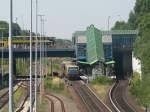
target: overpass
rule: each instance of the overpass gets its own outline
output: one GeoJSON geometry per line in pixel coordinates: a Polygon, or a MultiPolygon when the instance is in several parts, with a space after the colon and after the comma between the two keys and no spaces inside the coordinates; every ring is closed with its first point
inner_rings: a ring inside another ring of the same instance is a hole
{"type": "MultiPolygon", "coordinates": [[[[47,48],[46,51],[46,57],[75,57],[75,49],[73,48],[47,48]]],[[[13,54],[14,58],[26,58],[30,57],[30,51],[29,49],[15,48],[13,50],[13,54]]],[[[3,55],[4,58],[8,58],[9,56],[9,50],[7,49],[3,49],[3,55]]],[[[32,49],[33,59],[35,56],[35,49],[32,49]]],[[[40,50],[39,48],[37,52],[38,56],[39,58],[40,56],[40,50]]],[[[2,49],[0,49],[0,54],[2,54],[2,49]]],[[[46,49],[42,49],[42,53],[43,51],[46,49]]],[[[2,56],[2,55],[0,55],[0,59],[2,56]]]]}
{"type": "MultiPolygon", "coordinates": [[[[75,56],[75,49],[73,48],[47,48],[46,51],[46,57],[70,57],[74,58],[75,56]]],[[[15,75],[16,73],[16,58],[29,58],[30,56],[30,51],[29,49],[15,48],[13,50],[13,71],[15,75]]],[[[7,48],[8,49],[3,49],[3,58],[8,58],[9,56],[9,49],[7,48]]],[[[32,57],[34,60],[35,56],[35,49],[32,49],[32,57]]],[[[37,52],[38,55],[37,55],[39,59],[40,55],[40,49],[38,49],[37,52]]],[[[2,49],[0,49],[0,59],[2,56],[2,49]]],[[[46,49],[42,49],[42,53],[44,50],[46,49]]]]}

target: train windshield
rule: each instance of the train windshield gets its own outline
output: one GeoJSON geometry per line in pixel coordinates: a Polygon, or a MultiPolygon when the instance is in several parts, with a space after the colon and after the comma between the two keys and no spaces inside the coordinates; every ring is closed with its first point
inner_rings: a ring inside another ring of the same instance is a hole
{"type": "Polygon", "coordinates": [[[68,73],[71,74],[77,74],[78,72],[78,67],[69,67],[68,69],[68,73]]]}

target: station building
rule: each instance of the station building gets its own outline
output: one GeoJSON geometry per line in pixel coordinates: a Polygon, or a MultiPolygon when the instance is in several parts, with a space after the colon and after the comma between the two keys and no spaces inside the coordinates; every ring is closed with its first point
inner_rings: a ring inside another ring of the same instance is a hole
{"type": "Polygon", "coordinates": [[[102,74],[108,75],[114,70],[117,77],[119,78],[123,78],[126,76],[131,74],[132,72],[132,58],[133,44],[138,34],[138,31],[136,30],[118,30],[106,31],[102,31],[97,28],[93,25],[91,25],[84,31],[76,31],[72,36],[72,41],[74,46],[76,50],[76,58],[79,65],[85,66],[85,68],[92,68],[90,69],[100,68],[94,65],[100,65],[101,70],[100,70],[102,74]]]}

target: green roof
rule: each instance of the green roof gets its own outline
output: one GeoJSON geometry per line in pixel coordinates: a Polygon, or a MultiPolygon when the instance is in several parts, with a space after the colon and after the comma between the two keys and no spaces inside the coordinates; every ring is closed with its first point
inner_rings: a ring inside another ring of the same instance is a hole
{"type": "Polygon", "coordinates": [[[99,60],[95,60],[91,62],[92,63],[82,61],[78,61],[78,63],[84,64],[91,65],[97,62],[99,60]]]}
{"type": "Polygon", "coordinates": [[[105,62],[106,65],[113,64],[116,62],[113,60],[111,61],[105,62]]]}
{"type": "Polygon", "coordinates": [[[109,35],[107,34],[114,35],[126,34],[130,34],[137,35],[138,34],[138,30],[113,30],[109,31],[102,31],[103,36],[104,35],[109,35]]]}

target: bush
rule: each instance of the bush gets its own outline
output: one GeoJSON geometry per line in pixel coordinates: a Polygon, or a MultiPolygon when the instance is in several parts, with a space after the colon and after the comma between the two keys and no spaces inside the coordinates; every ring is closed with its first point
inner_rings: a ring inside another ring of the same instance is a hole
{"type": "Polygon", "coordinates": [[[60,92],[64,90],[64,83],[58,78],[46,78],[45,81],[45,86],[46,90],[56,92],[60,92]]]}
{"type": "Polygon", "coordinates": [[[112,84],[112,80],[105,76],[102,76],[98,77],[90,83],[94,84],[98,84],[111,85],[112,84]]]}
{"type": "Polygon", "coordinates": [[[45,77],[44,85],[46,89],[50,90],[52,86],[52,78],[48,77],[46,79],[45,77]]]}
{"type": "Polygon", "coordinates": [[[133,75],[133,77],[131,81],[131,90],[130,90],[133,95],[137,97],[139,96],[140,88],[141,85],[140,74],[136,72],[134,72],[133,75]]]}

